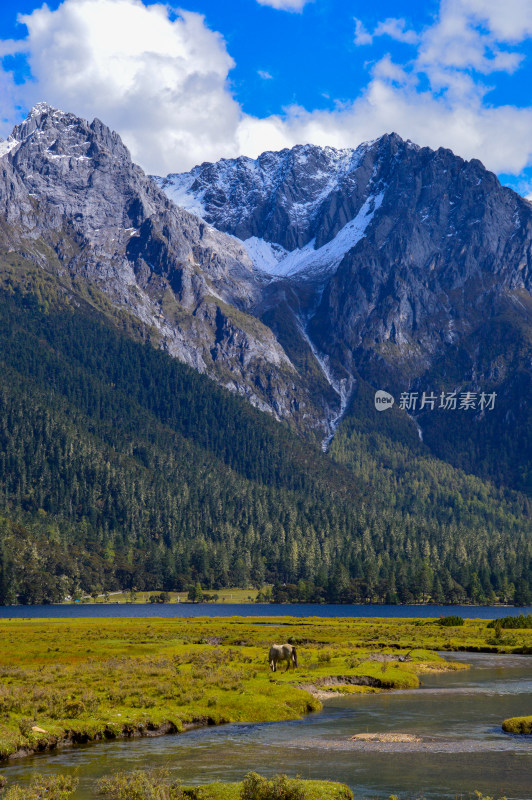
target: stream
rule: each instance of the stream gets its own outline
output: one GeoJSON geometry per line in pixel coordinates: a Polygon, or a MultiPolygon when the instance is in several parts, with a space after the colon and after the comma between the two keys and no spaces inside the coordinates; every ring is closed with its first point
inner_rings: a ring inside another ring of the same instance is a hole
{"type": "Polygon", "coordinates": [[[468,671],[424,675],[422,689],[387,693],[340,697],[325,701],[323,711],[294,722],[255,724],[235,724],[197,730],[180,735],[107,742],[61,748],[54,752],[23,758],[2,766],[1,772],[10,780],[26,781],[35,773],[76,773],[81,780],[75,800],[94,798],[93,783],[99,776],[120,770],[164,766],[185,783],[203,783],[215,780],[240,780],[251,769],[269,776],[281,771],[306,778],[340,780],[351,786],[356,798],[388,798],[391,793],[404,798],[458,798],[476,790],[496,798],[505,796],[511,800],[532,800],[532,738],[505,735],[500,728],[503,718],[532,713],[532,656],[457,653],[446,656],[471,665],[468,671]],[[351,742],[348,737],[360,732],[397,732],[415,734],[422,741],[406,743],[351,742]]]}

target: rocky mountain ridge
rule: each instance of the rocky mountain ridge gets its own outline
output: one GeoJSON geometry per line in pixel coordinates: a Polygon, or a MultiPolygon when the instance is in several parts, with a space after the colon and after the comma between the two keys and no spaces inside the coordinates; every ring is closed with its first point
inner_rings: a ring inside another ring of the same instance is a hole
{"type": "MultiPolygon", "coordinates": [[[[158,346],[305,433],[317,433],[327,445],[345,413],[357,415],[356,393],[363,384],[395,393],[458,390],[498,392],[497,435],[509,441],[529,431],[532,364],[532,205],[501,183],[476,160],[466,162],[448,150],[422,148],[391,133],[351,151],[305,145],[252,159],[242,158],[199,165],[189,173],[151,180],[134,164],[119,137],[97,119],[90,123],[41,103],[0,147],[0,249],[8,260],[18,255],[45,269],[73,298],[82,284],[98,291],[114,306],[139,319],[158,346]]],[[[483,447],[468,440],[452,418],[410,409],[425,441],[437,453],[444,435],[458,454],[470,453],[470,470],[483,447]]],[[[470,432],[481,442],[486,415],[471,415],[470,432]]],[[[523,456],[512,452],[510,460],[518,458],[518,482],[525,479],[523,456]]]]}
{"type": "MultiPolygon", "coordinates": [[[[295,364],[302,349],[310,347],[346,410],[360,379],[399,395],[406,391],[442,390],[499,391],[500,413],[516,422],[530,420],[532,298],[532,204],[504,186],[478,160],[466,161],[443,148],[433,152],[391,134],[353,150],[340,151],[308,145],[264,155],[255,160],[242,158],[197,166],[189,173],[156,181],[166,192],[222,230],[242,238],[257,268],[270,275],[254,312],[270,326],[295,364]],[[519,414],[511,408],[519,385],[519,414]]],[[[417,424],[430,427],[438,417],[416,414],[417,424]]],[[[480,430],[483,414],[477,415],[474,428],[480,430]]],[[[505,436],[516,434],[509,423],[505,436]]]]}
{"type": "Polygon", "coordinates": [[[1,244],[6,252],[26,257],[53,273],[71,288],[72,280],[82,280],[96,287],[115,305],[132,314],[152,330],[159,343],[173,355],[280,418],[305,419],[305,426],[322,426],[323,406],[315,407],[303,382],[269,328],[246,311],[260,300],[261,284],[246,250],[237,238],[225,235],[170,201],[131,159],[119,136],[98,120],[90,123],[42,103],[37,105],[0,148],[0,214],[3,220],[1,244]]]}

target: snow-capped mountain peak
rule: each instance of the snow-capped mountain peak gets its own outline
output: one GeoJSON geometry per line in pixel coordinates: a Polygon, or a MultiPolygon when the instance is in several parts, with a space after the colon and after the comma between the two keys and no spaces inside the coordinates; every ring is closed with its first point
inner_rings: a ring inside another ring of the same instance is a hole
{"type": "Polygon", "coordinates": [[[166,178],[154,178],[158,184],[175,203],[208,220],[215,214],[217,227],[235,225],[243,209],[258,201],[267,202],[283,194],[283,186],[291,175],[306,176],[305,185],[298,184],[290,199],[291,213],[301,221],[311,220],[325,198],[336,189],[340,180],[357,166],[367,145],[363,144],[357,150],[309,145],[298,145],[291,149],[285,149],[278,152],[266,151],[256,159],[243,156],[236,159],[222,159],[214,164],[207,161],[186,173],[169,174],[166,178]]]}
{"type": "Polygon", "coordinates": [[[390,150],[399,158],[412,145],[392,134],[352,149],[300,145],[277,152],[266,151],[256,159],[244,157],[199,165],[189,172],[154,179],[171,200],[223,231],[232,234],[244,242],[256,268],[274,277],[327,275],[335,270],[345,254],[364,236],[383,200],[384,181],[379,174],[379,161],[390,158],[390,150]]]}

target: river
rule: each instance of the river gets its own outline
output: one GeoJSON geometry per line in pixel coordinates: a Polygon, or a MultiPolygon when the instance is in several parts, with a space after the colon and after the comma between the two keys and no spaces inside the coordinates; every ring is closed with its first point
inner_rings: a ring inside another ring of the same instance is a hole
{"type": "Polygon", "coordinates": [[[75,800],[94,798],[91,787],[97,777],[119,770],[167,765],[174,776],[188,783],[241,779],[250,769],[269,775],[282,771],[290,775],[343,781],[353,789],[356,798],[386,798],[397,792],[401,798],[434,800],[463,797],[477,789],[495,798],[505,796],[511,800],[532,800],[532,738],[504,735],[499,727],[505,717],[532,713],[532,656],[522,656],[460,653],[445,655],[471,665],[469,671],[424,675],[422,689],[360,696],[342,696],[325,702],[323,711],[294,722],[259,724],[235,724],[192,731],[181,735],[118,741],[65,748],[15,761],[2,767],[2,773],[10,780],[26,781],[34,773],[78,773],[81,782],[75,800]],[[381,744],[348,741],[351,735],[365,731],[415,733],[422,741],[411,743],[381,744]]]}

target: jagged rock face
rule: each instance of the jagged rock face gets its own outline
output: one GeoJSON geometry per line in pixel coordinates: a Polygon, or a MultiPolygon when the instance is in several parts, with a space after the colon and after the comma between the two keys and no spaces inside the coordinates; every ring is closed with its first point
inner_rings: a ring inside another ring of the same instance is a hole
{"type": "Polygon", "coordinates": [[[223,159],[216,163],[205,163],[188,173],[171,175],[156,180],[172,199],[199,214],[212,225],[245,240],[253,236],[277,243],[289,251],[302,247],[315,238],[321,244],[333,237],[342,225],[354,217],[365,199],[364,190],[371,172],[370,159],[366,158],[368,148],[364,146],[358,150],[339,150],[306,145],[275,152],[265,152],[256,160],[244,157],[232,160],[223,159]],[[338,206],[337,196],[342,193],[348,198],[345,209],[338,206]]]}
{"type": "MultiPolygon", "coordinates": [[[[27,233],[37,236],[68,227],[80,247],[84,248],[82,260],[97,273],[107,259],[126,259],[131,267],[144,254],[154,258],[150,269],[164,276],[166,271],[192,272],[194,265],[199,265],[206,278],[216,284],[230,302],[247,301],[253,294],[252,268],[245,251],[236,241],[224,237],[189,213],[175,207],[132,161],[119,136],[97,120],[90,123],[40,103],[27,120],[15,128],[8,142],[10,150],[1,160],[5,178],[0,185],[0,198],[5,219],[12,225],[22,225],[27,233]]],[[[186,291],[194,281],[183,276],[183,301],[191,303],[186,291]]]]}
{"type": "Polygon", "coordinates": [[[385,187],[383,200],[367,233],[346,255],[325,288],[310,327],[319,347],[327,350],[333,340],[341,347],[343,360],[347,351],[354,366],[376,354],[394,372],[396,383],[408,383],[430,366],[434,357],[469,333],[485,318],[496,296],[523,290],[529,292],[532,284],[532,208],[528,202],[500,184],[478,161],[466,162],[446,150],[409,149],[400,141],[391,138],[381,142],[381,155],[374,179],[385,187]]]}
{"type": "MultiPolygon", "coordinates": [[[[204,164],[187,173],[157,180],[168,194],[201,212],[207,221],[245,240],[256,237],[290,251],[284,262],[296,265],[281,272],[274,268],[270,273],[281,279],[291,277],[298,300],[291,307],[308,325],[308,332],[319,351],[332,357],[338,370],[355,371],[374,354],[410,381],[427,367],[439,348],[453,342],[483,316],[484,302],[494,293],[531,288],[532,206],[505,187],[477,161],[466,162],[448,150],[421,148],[392,134],[353,150],[337,150],[306,145],[260,156],[256,161],[246,158],[204,164]],[[307,281],[316,284],[314,293],[302,288],[307,281]]],[[[261,296],[260,312],[278,302],[279,287],[270,283],[261,296]]]]}
{"type": "Polygon", "coordinates": [[[95,284],[114,304],[123,307],[156,330],[162,346],[198,370],[207,373],[232,390],[243,394],[254,404],[283,418],[305,418],[307,426],[322,425],[323,411],[312,404],[298,374],[270,329],[245,312],[259,298],[262,279],[257,277],[248,254],[238,240],[221,233],[196,216],[177,206],[133,163],[119,136],[97,120],[90,123],[41,103],[0,147],[0,213],[4,221],[1,235],[3,247],[29,257],[58,275],[95,284]]]}
{"type": "MultiPolygon", "coordinates": [[[[308,358],[305,341],[321,364],[321,372],[347,408],[346,394],[361,379],[394,391],[440,388],[496,389],[508,399],[532,383],[532,297],[532,204],[501,184],[478,160],[465,161],[448,150],[421,148],[392,133],[352,151],[302,145],[279,153],[266,153],[254,160],[242,158],[201,165],[189,173],[156,180],[168,195],[200,214],[210,223],[243,239],[257,267],[271,276],[254,310],[272,329],[295,364],[308,358]],[[512,342],[512,353],[505,352],[508,340],[512,342]]],[[[521,420],[530,418],[530,400],[520,397],[521,420]]],[[[511,420],[517,421],[509,400],[504,415],[511,437],[511,420]]]]}

